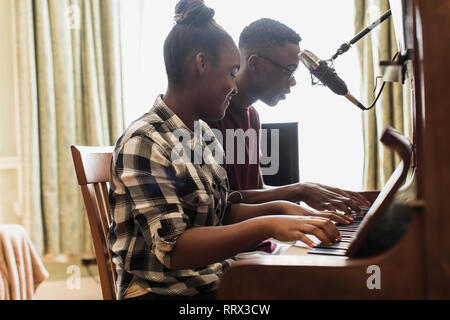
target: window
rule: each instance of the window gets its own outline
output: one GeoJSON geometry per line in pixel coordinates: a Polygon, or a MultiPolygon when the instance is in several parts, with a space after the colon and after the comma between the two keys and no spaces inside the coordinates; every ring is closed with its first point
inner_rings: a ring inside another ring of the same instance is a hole
{"type": "MultiPolygon", "coordinates": [[[[255,105],[263,122],[299,122],[299,141],[300,177],[301,181],[311,181],[359,191],[362,187],[363,155],[361,111],[343,97],[335,95],[328,88],[320,86],[311,86],[309,71],[301,64],[295,76],[297,84],[285,101],[281,101],[276,107],[269,107],[258,101],[255,105]]],[[[302,36],[301,48],[310,50],[323,59],[329,59],[341,44],[351,39],[355,34],[353,0],[338,1],[328,0],[275,0],[205,0],[206,4],[216,10],[215,20],[238,42],[239,35],[243,28],[251,22],[260,18],[267,17],[281,21],[298,32],[302,36]]],[[[163,56],[163,43],[173,24],[173,18],[176,1],[121,0],[124,69],[125,111],[127,124],[149,110],[158,94],[164,93],[167,85],[163,56]]],[[[358,98],[360,90],[359,65],[356,48],[353,48],[334,62],[338,73],[346,82],[352,94],[358,98]]]]}

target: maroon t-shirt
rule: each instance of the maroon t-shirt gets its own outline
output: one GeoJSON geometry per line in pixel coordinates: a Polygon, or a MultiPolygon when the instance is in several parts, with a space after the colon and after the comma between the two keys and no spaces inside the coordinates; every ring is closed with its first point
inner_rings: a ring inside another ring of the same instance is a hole
{"type": "Polygon", "coordinates": [[[240,190],[261,189],[260,164],[260,134],[261,126],[258,113],[252,105],[246,109],[237,107],[230,103],[224,118],[218,121],[211,121],[207,124],[214,129],[218,129],[222,132],[223,140],[223,147],[227,157],[227,163],[229,163],[231,155],[227,154],[227,134],[226,130],[230,129],[234,130],[241,129],[249,134],[245,138],[245,163],[242,164],[238,163],[238,151],[243,152],[243,146],[239,146],[237,137],[229,133],[229,137],[234,137],[234,158],[232,164],[227,164],[227,170],[231,190],[240,190]],[[249,137],[256,137],[256,141],[252,143],[249,137]]]}

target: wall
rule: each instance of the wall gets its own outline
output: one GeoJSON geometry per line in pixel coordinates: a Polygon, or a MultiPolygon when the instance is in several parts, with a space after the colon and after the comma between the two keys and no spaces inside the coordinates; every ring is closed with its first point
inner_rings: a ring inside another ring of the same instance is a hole
{"type": "Polygon", "coordinates": [[[19,203],[19,193],[18,178],[20,165],[17,138],[17,133],[15,94],[15,78],[14,67],[15,61],[13,23],[13,0],[0,0],[0,223],[21,223],[21,218],[16,212],[15,206],[19,203]]]}

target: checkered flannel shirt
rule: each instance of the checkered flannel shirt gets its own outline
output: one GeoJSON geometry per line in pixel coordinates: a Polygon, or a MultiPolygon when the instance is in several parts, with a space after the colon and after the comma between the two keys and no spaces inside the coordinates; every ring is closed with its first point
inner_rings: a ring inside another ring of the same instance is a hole
{"type": "MultiPolygon", "coordinates": [[[[159,96],[151,110],[130,125],[116,144],[112,159],[109,197],[113,223],[108,234],[108,241],[113,253],[113,258],[118,276],[117,282],[118,296],[121,300],[127,288],[134,283],[151,292],[162,295],[173,295],[190,296],[216,289],[217,281],[225,268],[234,260],[230,259],[199,268],[176,270],[170,270],[171,253],[179,236],[187,229],[191,227],[220,225],[227,208],[227,195],[229,187],[224,160],[222,165],[215,161],[217,154],[212,158],[213,152],[207,153],[208,164],[195,164],[196,161],[173,161],[172,152],[180,140],[173,134],[176,129],[188,130],[191,134],[188,146],[194,154],[195,150],[194,134],[169,108],[159,96]]],[[[201,122],[201,133],[211,136],[212,132],[206,123],[201,122]]],[[[208,145],[202,138],[202,153],[208,145]]]]}

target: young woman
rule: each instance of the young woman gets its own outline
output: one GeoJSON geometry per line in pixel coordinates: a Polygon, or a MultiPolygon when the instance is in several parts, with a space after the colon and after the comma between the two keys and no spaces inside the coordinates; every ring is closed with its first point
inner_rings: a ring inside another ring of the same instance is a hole
{"type": "MultiPolygon", "coordinates": [[[[201,137],[213,137],[211,130],[202,120],[216,120],[223,117],[230,100],[237,90],[235,80],[239,67],[239,52],[233,40],[213,19],[214,11],[205,6],[202,0],[180,0],[176,7],[175,25],[166,39],[164,46],[164,56],[168,79],[168,88],[164,95],[159,96],[151,110],[130,125],[117,142],[113,156],[111,168],[110,199],[113,221],[109,234],[109,243],[118,275],[117,286],[119,299],[214,298],[217,281],[234,256],[241,252],[250,250],[263,240],[272,237],[281,241],[301,240],[312,246],[313,242],[305,235],[310,233],[326,243],[330,243],[341,237],[330,219],[311,215],[315,213],[289,202],[279,201],[249,205],[236,203],[232,204],[228,196],[229,184],[223,162],[217,161],[218,155],[208,151],[210,142],[201,137]],[[202,161],[192,161],[191,155],[198,155],[199,145],[202,161]],[[182,157],[178,150],[183,150],[188,157],[182,157]]],[[[348,224],[352,219],[336,213],[330,214],[333,219],[348,224]]]]}

